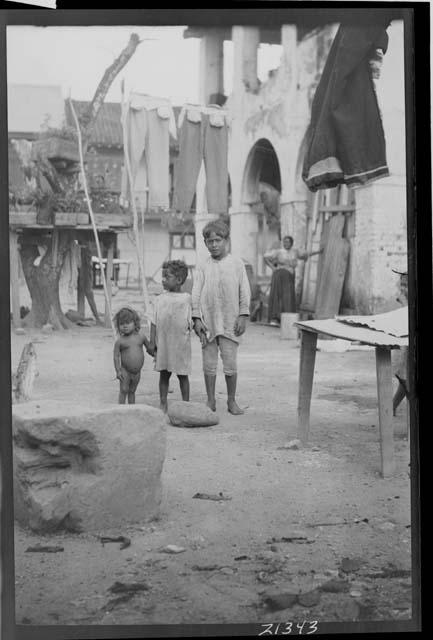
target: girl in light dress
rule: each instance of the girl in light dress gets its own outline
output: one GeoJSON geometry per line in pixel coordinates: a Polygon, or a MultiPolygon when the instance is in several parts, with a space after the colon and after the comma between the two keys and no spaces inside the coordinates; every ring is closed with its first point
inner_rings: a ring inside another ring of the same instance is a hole
{"type": "Polygon", "coordinates": [[[167,413],[167,396],[169,389],[169,381],[173,372],[177,375],[183,401],[189,401],[190,390],[188,377],[191,373],[191,331],[192,327],[191,310],[191,297],[189,293],[182,292],[181,288],[188,276],[188,266],[180,260],[165,261],[162,266],[162,283],[164,290],[155,300],[151,325],[150,341],[148,352],[155,357],[155,370],[160,373],[159,387],[160,397],[160,408],[167,413]]]}

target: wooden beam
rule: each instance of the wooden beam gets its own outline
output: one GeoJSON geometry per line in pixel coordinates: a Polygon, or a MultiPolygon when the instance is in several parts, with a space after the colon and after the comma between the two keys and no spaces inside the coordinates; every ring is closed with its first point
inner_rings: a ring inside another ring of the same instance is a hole
{"type": "Polygon", "coordinates": [[[108,298],[105,302],[105,323],[106,327],[111,327],[111,312],[112,290],[113,267],[114,245],[114,241],[111,239],[109,242],[108,247],[106,269],[106,278],[108,298]]]}
{"type": "Polygon", "coordinates": [[[323,213],[350,213],[354,211],[355,211],[356,207],[355,206],[350,204],[345,205],[338,204],[340,205],[321,206],[320,208],[320,212],[323,213]]]}
{"type": "Polygon", "coordinates": [[[380,446],[381,456],[381,472],[383,477],[387,477],[393,474],[395,470],[394,441],[392,414],[392,382],[391,349],[388,347],[375,347],[376,357],[377,385],[379,412],[380,446]]]}
{"type": "MultiPolygon", "coordinates": [[[[84,229],[93,229],[89,222],[89,218],[87,213],[83,212],[55,212],[55,225],[58,226],[74,228],[78,226],[84,229]]],[[[95,214],[95,219],[98,229],[103,228],[130,228],[132,225],[132,218],[130,214],[103,213],[95,214]]],[[[53,228],[54,225],[39,225],[36,221],[36,211],[27,211],[25,212],[9,211],[9,225],[12,227],[27,228],[25,227],[38,228],[53,228]]],[[[162,218],[160,213],[158,217],[155,213],[155,216],[151,215],[149,219],[162,218]]]]}
{"type": "Polygon", "coordinates": [[[11,303],[13,323],[14,327],[17,328],[21,327],[20,308],[19,281],[19,263],[20,259],[18,245],[18,237],[16,232],[10,229],[9,234],[10,258],[10,274],[11,296],[11,303]]]}

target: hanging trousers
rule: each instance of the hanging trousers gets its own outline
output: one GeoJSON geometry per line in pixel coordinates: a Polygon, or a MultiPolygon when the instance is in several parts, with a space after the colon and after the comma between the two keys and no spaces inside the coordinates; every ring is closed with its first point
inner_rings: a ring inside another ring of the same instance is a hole
{"type": "Polygon", "coordinates": [[[227,162],[228,140],[228,132],[226,122],[221,127],[211,124],[209,115],[201,113],[201,122],[190,122],[186,113],[179,134],[179,155],[175,179],[174,206],[178,211],[189,212],[191,208],[200,169],[203,159],[206,173],[206,195],[208,212],[218,214],[228,212],[228,166],[227,162]]]}
{"type": "MultiPolygon", "coordinates": [[[[148,203],[149,209],[160,208],[168,208],[169,204],[169,120],[160,116],[157,109],[147,110],[143,108],[138,110],[130,108],[127,119],[128,146],[134,190],[140,203],[146,205],[146,189],[149,188],[148,203]]],[[[130,193],[124,193],[126,199],[130,200],[130,193]]],[[[126,178],[124,185],[128,183],[126,178]]]]}

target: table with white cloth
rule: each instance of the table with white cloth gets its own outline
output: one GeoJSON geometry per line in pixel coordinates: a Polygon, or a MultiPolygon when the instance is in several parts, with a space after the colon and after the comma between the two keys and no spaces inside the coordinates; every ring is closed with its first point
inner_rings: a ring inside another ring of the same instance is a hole
{"type": "Polygon", "coordinates": [[[383,477],[392,475],[395,469],[394,442],[392,411],[392,377],[391,350],[408,346],[407,307],[393,312],[372,316],[349,316],[342,318],[302,321],[296,323],[301,332],[301,340],[298,403],[298,437],[304,445],[308,442],[310,423],[310,411],[317,341],[319,334],[375,347],[381,460],[381,472],[383,477]]]}

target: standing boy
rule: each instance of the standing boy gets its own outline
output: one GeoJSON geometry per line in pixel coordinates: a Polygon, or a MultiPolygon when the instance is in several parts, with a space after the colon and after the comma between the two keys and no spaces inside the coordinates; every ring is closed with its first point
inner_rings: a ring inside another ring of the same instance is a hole
{"type": "Polygon", "coordinates": [[[203,237],[210,255],[205,264],[196,268],[192,293],[192,316],[194,323],[194,330],[201,340],[202,348],[204,377],[208,400],[207,404],[214,412],[216,408],[215,389],[218,354],[218,349],[222,359],[227,388],[227,410],[235,416],[244,413],[236,403],[237,369],[237,350],[241,335],[245,332],[250,302],[250,287],[246,271],[242,260],[228,253],[229,228],[224,222],[217,220],[207,224],[203,230],[203,237]]]}

